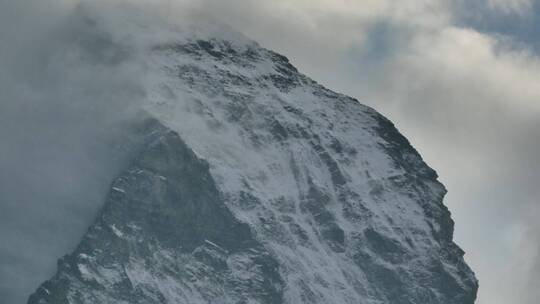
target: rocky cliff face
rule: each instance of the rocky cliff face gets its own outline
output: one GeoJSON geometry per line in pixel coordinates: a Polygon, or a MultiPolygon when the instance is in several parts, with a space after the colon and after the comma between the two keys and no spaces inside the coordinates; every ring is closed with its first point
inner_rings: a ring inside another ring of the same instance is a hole
{"type": "Polygon", "coordinates": [[[478,283],[463,259],[463,251],[452,242],[453,223],[443,201],[445,190],[434,173],[388,119],[351,98],[330,91],[297,71],[286,58],[234,33],[221,31],[185,34],[172,29],[163,41],[153,39],[142,59],[147,68],[144,84],[147,97],[144,107],[149,116],[140,128],[146,139],[129,166],[114,182],[101,212],[75,251],[59,261],[57,274],[30,297],[29,304],[130,303],[408,303],[474,303],[478,283]]]}

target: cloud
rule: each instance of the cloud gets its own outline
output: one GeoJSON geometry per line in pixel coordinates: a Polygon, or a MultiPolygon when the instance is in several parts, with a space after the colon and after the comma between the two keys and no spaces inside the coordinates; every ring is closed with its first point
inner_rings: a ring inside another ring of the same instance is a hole
{"type": "Polygon", "coordinates": [[[129,124],[136,111],[136,103],[144,94],[139,85],[141,70],[129,57],[136,55],[109,33],[104,32],[89,19],[84,12],[68,3],[41,1],[0,1],[0,65],[0,169],[0,281],[0,294],[5,303],[24,303],[37,286],[55,271],[56,260],[71,250],[75,246],[101,205],[109,182],[117,173],[126,157],[122,144],[127,144],[124,139],[129,133],[129,124]]]}

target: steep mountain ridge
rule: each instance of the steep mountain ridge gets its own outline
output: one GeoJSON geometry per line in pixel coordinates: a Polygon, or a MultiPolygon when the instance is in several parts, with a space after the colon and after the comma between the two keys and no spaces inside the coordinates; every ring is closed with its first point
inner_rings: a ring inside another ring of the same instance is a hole
{"type": "Polygon", "coordinates": [[[149,135],[139,154],[114,183],[102,211],[76,250],[59,262],[58,273],[30,297],[29,304],[88,303],[457,303],[474,303],[478,283],[463,259],[463,251],[452,241],[453,223],[443,201],[446,191],[433,171],[387,119],[354,99],[328,90],[297,71],[287,59],[230,30],[200,33],[180,34],[173,30],[153,39],[139,59],[145,67],[144,91],[148,94],[143,108],[151,117],[143,128],[149,135]]]}

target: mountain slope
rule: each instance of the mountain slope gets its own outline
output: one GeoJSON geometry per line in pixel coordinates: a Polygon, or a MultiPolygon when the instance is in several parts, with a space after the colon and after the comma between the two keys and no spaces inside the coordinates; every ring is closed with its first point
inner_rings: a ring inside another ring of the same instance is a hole
{"type": "Polygon", "coordinates": [[[387,119],[353,99],[326,89],[297,71],[286,58],[228,30],[186,33],[172,31],[161,40],[153,39],[140,59],[146,67],[144,86],[147,96],[144,108],[151,118],[145,124],[148,141],[122,175],[114,182],[102,211],[75,251],[61,260],[57,274],[30,297],[29,304],[91,303],[474,303],[478,283],[463,259],[463,252],[452,241],[453,223],[443,201],[446,191],[433,171],[387,119]]]}

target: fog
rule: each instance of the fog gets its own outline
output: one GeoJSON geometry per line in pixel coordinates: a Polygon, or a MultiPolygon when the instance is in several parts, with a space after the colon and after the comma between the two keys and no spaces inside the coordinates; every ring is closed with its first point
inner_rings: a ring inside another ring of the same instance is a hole
{"type": "Polygon", "coordinates": [[[3,303],[23,303],[39,284],[55,271],[56,260],[73,249],[100,207],[109,183],[126,159],[125,145],[129,122],[136,112],[136,104],[143,96],[137,77],[140,68],[130,61],[131,52],[103,32],[69,4],[56,1],[10,1],[0,3],[1,52],[0,56],[0,210],[0,293],[3,303]]]}

